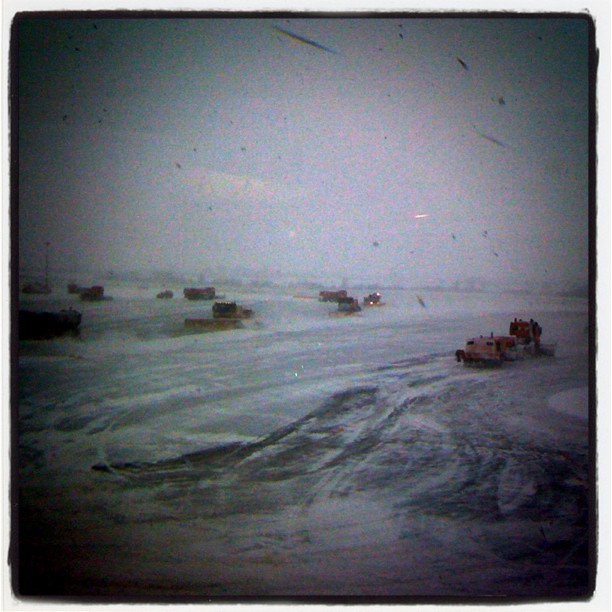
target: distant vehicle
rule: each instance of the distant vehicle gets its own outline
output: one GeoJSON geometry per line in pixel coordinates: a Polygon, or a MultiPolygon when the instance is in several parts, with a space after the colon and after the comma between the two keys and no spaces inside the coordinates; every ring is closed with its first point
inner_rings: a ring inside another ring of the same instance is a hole
{"type": "Polygon", "coordinates": [[[382,297],[379,292],[374,292],[363,298],[363,305],[368,307],[373,306],[383,306],[385,303],[381,301],[382,297]]]}
{"type": "Polygon", "coordinates": [[[48,294],[52,293],[51,287],[46,283],[36,282],[28,283],[23,286],[22,291],[25,294],[48,294]]]}
{"type": "Polygon", "coordinates": [[[319,296],[319,301],[326,302],[338,302],[342,298],[346,298],[348,294],[346,290],[340,290],[336,291],[320,291],[319,296]]]}
{"type": "Polygon", "coordinates": [[[357,299],[349,296],[345,297],[338,298],[338,306],[337,311],[329,313],[332,316],[348,316],[353,315],[361,311],[361,307],[357,299]]]}
{"type": "Polygon", "coordinates": [[[80,335],[81,313],[71,309],[55,312],[37,312],[25,310],[19,310],[19,318],[18,323],[20,340],[42,340],[69,335],[76,337],[80,335]]]}
{"type": "Polygon", "coordinates": [[[87,288],[83,288],[80,294],[80,299],[83,301],[98,301],[108,300],[113,299],[104,295],[104,287],[99,285],[95,285],[87,288]]]}
{"type": "Polygon", "coordinates": [[[191,300],[213,300],[216,295],[214,287],[196,288],[190,287],[192,288],[184,288],[183,293],[185,298],[191,300]]]}
{"type": "Polygon", "coordinates": [[[166,290],[159,292],[156,297],[159,299],[172,299],[174,295],[172,291],[170,290],[166,290]]]}
{"type": "Polygon", "coordinates": [[[67,286],[67,292],[70,294],[79,294],[87,290],[87,287],[81,286],[76,283],[69,283],[67,286]]]}
{"type": "Polygon", "coordinates": [[[216,302],[213,306],[212,310],[213,318],[234,319],[242,319],[251,318],[253,314],[253,310],[244,308],[234,302],[216,302]]]}
{"type": "Polygon", "coordinates": [[[254,315],[253,310],[244,308],[235,302],[217,302],[213,305],[212,312],[213,318],[189,318],[185,319],[185,327],[192,330],[208,332],[235,329],[239,329],[244,327],[242,320],[250,318],[254,315]]]}

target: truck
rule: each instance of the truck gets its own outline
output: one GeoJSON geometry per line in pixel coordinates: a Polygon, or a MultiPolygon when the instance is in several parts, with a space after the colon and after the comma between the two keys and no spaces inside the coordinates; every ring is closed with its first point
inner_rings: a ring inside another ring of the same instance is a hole
{"type": "Polygon", "coordinates": [[[509,335],[494,335],[492,331],[489,337],[484,336],[469,338],[466,342],[464,349],[460,349],[455,352],[456,360],[467,365],[475,364],[494,365],[500,365],[506,361],[513,361],[531,356],[554,356],[556,348],[555,343],[545,344],[541,342],[542,327],[532,319],[528,322],[516,318],[509,325],[509,335]]]}
{"type": "Polygon", "coordinates": [[[492,332],[488,338],[483,336],[470,338],[466,341],[465,349],[456,350],[456,360],[465,364],[500,365],[505,361],[513,361],[518,357],[516,349],[517,345],[516,338],[512,336],[494,336],[492,332]]]}
{"type": "Polygon", "coordinates": [[[104,295],[104,287],[100,285],[94,285],[94,286],[83,288],[81,288],[80,297],[81,301],[101,301],[105,300],[112,299],[104,295]]]}
{"type": "Polygon", "coordinates": [[[346,298],[348,294],[346,290],[340,290],[334,291],[324,290],[319,292],[319,301],[326,302],[338,302],[342,298],[346,298]]]}
{"type": "Polygon", "coordinates": [[[223,331],[233,329],[240,329],[244,327],[242,320],[253,316],[253,310],[244,308],[235,302],[215,302],[212,309],[212,318],[207,317],[199,318],[186,318],[184,322],[186,328],[195,331],[202,332],[223,331]]]}
{"type": "Polygon", "coordinates": [[[213,318],[222,319],[246,319],[252,317],[253,313],[253,310],[244,308],[235,302],[215,302],[212,309],[213,318]]]}
{"type": "Polygon", "coordinates": [[[67,286],[67,290],[68,294],[79,294],[88,289],[89,288],[85,287],[73,282],[74,283],[69,283],[67,286]]]}
{"type": "Polygon", "coordinates": [[[23,310],[19,310],[18,328],[19,340],[45,340],[63,336],[70,336],[77,337],[80,335],[81,313],[71,308],[66,310],[61,310],[58,312],[42,312],[23,310]]]}
{"type": "Polygon", "coordinates": [[[542,328],[537,322],[532,319],[528,321],[515,318],[510,324],[509,329],[509,333],[517,338],[517,343],[522,346],[524,353],[541,356],[554,356],[556,347],[554,343],[549,343],[545,344],[541,342],[542,328]]]}
{"type": "Polygon", "coordinates": [[[363,298],[363,305],[368,307],[373,306],[383,306],[384,302],[381,301],[382,297],[379,292],[374,292],[363,298]]]}
{"type": "Polygon", "coordinates": [[[184,288],[183,293],[185,298],[191,300],[212,300],[216,297],[215,287],[208,287],[200,288],[190,287],[188,288],[184,288]]]}
{"type": "Polygon", "coordinates": [[[338,298],[338,306],[337,310],[329,313],[332,316],[348,316],[353,315],[361,311],[361,305],[360,307],[359,302],[356,298],[349,296],[338,298]]]}

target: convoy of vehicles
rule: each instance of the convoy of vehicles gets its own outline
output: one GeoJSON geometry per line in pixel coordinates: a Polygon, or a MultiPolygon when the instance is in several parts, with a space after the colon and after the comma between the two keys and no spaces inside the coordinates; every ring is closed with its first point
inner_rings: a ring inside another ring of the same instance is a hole
{"type": "MultiPolygon", "coordinates": [[[[467,365],[500,365],[506,361],[513,361],[530,356],[555,356],[555,344],[541,342],[542,328],[536,321],[515,318],[510,324],[508,334],[483,336],[468,338],[464,347],[455,352],[456,360],[467,365]]],[[[19,310],[19,339],[47,339],[66,335],[79,336],[82,314],[72,309],[55,312],[36,312],[25,310],[19,310]]],[[[217,331],[244,328],[243,320],[253,318],[253,310],[242,306],[233,301],[216,301],[212,307],[212,316],[185,318],[184,323],[185,328],[196,331],[217,331]]],[[[358,299],[348,295],[347,290],[320,290],[318,301],[337,303],[337,310],[328,313],[332,316],[350,316],[361,312],[362,308],[358,299]]],[[[84,287],[71,282],[67,287],[69,294],[78,294],[83,301],[96,301],[112,299],[105,296],[103,285],[84,287]]],[[[215,287],[190,287],[182,290],[187,300],[213,300],[216,295],[215,287]]],[[[373,292],[363,298],[362,303],[363,307],[383,306],[382,297],[379,292],[373,292]]],[[[171,290],[163,290],[155,296],[160,299],[172,299],[174,294],[171,290]]],[[[49,286],[45,283],[46,287],[39,288],[45,292],[49,286]]],[[[21,291],[27,292],[27,285],[21,291]]]]}

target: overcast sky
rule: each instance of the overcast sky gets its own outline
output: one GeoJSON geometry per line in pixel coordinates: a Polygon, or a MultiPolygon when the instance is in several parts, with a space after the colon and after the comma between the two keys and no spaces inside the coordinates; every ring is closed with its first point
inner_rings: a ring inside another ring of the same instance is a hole
{"type": "Polygon", "coordinates": [[[58,268],[151,269],[215,273],[242,265],[280,273],[358,279],[398,280],[413,285],[450,283],[477,276],[522,284],[586,282],[588,267],[588,21],[580,18],[415,18],[404,14],[396,18],[174,18],[22,20],[18,28],[19,248],[22,268],[40,265],[49,240],[52,264],[58,268]]]}

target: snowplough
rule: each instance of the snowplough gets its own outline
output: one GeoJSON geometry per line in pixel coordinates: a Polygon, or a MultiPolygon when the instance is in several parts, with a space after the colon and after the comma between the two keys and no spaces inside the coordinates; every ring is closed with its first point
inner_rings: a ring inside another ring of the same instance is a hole
{"type": "Polygon", "coordinates": [[[185,327],[191,329],[203,331],[220,331],[244,328],[243,319],[247,319],[253,317],[253,310],[242,307],[235,302],[215,302],[212,309],[212,318],[189,318],[185,319],[185,327]]]}
{"type": "Polygon", "coordinates": [[[481,336],[468,339],[464,349],[457,350],[455,354],[458,362],[462,361],[466,364],[476,364],[501,365],[504,361],[508,361],[516,359],[516,339],[511,336],[495,336],[491,333],[490,337],[485,337],[481,336]]]}
{"type": "Polygon", "coordinates": [[[346,298],[348,294],[346,290],[329,291],[325,290],[324,291],[320,291],[319,296],[319,301],[326,302],[338,302],[342,298],[346,298]]]}
{"type": "Polygon", "coordinates": [[[532,319],[528,322],[516,318],[510,324],[509,329],[509,333],[517,339],[517,344],[523,347],[524,353],[540,356],[554,356],[556,345],[553,343],[545,344],[541,342],[542,328],[537,322],[532,319]]]}
{"type": "Polygon", "coordinates": [[[489,337],[481,336],[468,339],[464,349],[460,349],[455,352],[456,360],[467,365],[479,364],[488,365],[500,365],[505,361],[514,361],[529,356],[555,356],[555,344],[544,344],[540,341],[542,329],[533,319],[528,322],[516,318],[510,325],[509,335],[494,335],[492,331],[489,337]]]}
{"type": "Polygon", "coordinates": [[[22,291],[25,294],[48,294],[52,293],[52,289],[48,284],[39,282],[33,282],[27,284],[23,286],[22,291]]]}
{"type": "Polygon", "coordinates": [[[188,288],[184,288],[183,293],[185,298],[191,300],[213,300],[216,295],[215,288],[211,287],[199,288],[192,287],[188,288]]]}
{"type": "Polygon", "coordinates": [[[104,291],[104,287],[99,285],[94,285],[94,286],[83,288],[80,292],[80,299],[83,301],[98,301],[111,300],[111,297],[105,296],[104,291]]]}
{"type": "Polygon", "coordinates": [[[252,317],[253,313],[253,310],[244,308],[235,302],[217,302],[213,305],[212,312],[214,318],[231,319],[244,319],[252,317]]]}
{"type": "Polygon", "coordinates": [[[81,286],[76,283],[69,283],[67,286],[67,292],[70,294],[79,294],[88,289],[87,287],[81,286]]]}
{"type": "Polygon", "coordinates": [[[38,312],[23,310],[19,310],[18,331],[20,340],[44,340],[69,335],[77,338],[80,334],[81,313],[71,308],[57,312],[38,312]]]}
{"type": "Polygon", "coordinates": [[[349,296],[345,297],[338,298],[338,306],[337,310],[329,313],[332,316],[348,316],[353,315],[361,311],[361,307],[357,299],[349,296]]]}

